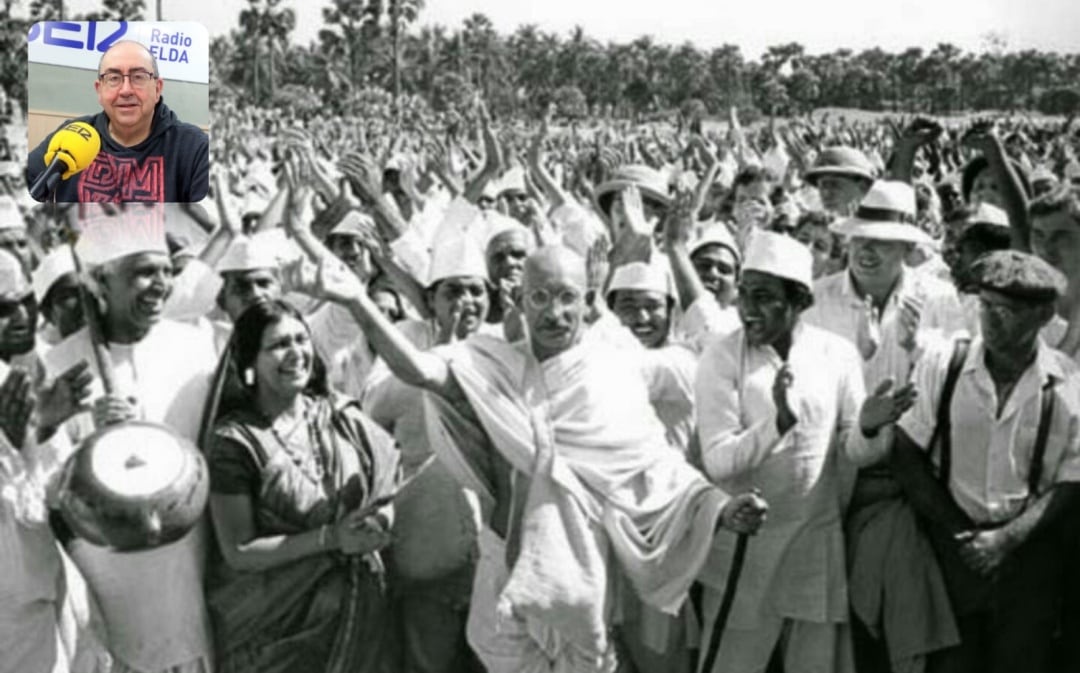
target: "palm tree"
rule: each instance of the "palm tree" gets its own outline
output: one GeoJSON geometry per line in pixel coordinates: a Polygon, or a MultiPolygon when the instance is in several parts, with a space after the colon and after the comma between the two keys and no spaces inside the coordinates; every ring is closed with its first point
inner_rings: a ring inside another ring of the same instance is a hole
{"type": "Polygon", "coordinates": [[[392,70],[394,105],[395,115],[399,115],[401,88],[400,38],[408,24],[416,20],[423,5],[423,0],[390,0],[390,28],[392,63],[392,70]]]}

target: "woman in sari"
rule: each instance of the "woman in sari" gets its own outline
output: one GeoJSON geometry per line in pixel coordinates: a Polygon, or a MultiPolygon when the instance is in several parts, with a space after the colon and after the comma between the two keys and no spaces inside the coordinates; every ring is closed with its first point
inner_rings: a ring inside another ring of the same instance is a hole
{"type": "Polygon", "coordinates": [[[398,471],[398,455],[389,436],[361,413],[355,401],[328,392],[324,370],[313,350],[308,326],[294,308],[280,300],[257,303],[237,319],[229,356],[239,383],[223,402],[213,434],[207,444],[211,481],[210,507],[220,556],[209,568],[207,594],[214,627],[219,673],[358,673],[386,670],[384,626],[389,622],[383,567],[379,551],[390,542],[391,499],[398,471]]]}

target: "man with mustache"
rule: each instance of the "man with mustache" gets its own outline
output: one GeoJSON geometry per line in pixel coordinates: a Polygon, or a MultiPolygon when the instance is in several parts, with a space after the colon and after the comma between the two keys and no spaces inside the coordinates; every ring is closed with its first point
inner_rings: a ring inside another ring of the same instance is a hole
{"type": "Polygon", "coordinates": [[[764,514],[764,503],[751,493],[732,497],[709,485],[665,440],[663,427],[650,407],[642,364],[588,335],[585,326],[587,279],[585,260],[568,249],[552,245],[538,249],[526,261],[521,303],[528,339],[514,343],[481,335],[427,352],[415,348],[380,313],[354,278],[324,261],[320,271],[320,294],[347,306],[397,377],[425,389],[434,427],[457,440],[440,458],[456,478],[478,494],[485,523],[479,533],[480,552],[467,629],[469,642],[489,671],[614,671],[617,662],[611,637],[610,564],[616,561],[644,600],[672,614],[678,610],[719,525],[738,531],[754,531],[764,514]]]}

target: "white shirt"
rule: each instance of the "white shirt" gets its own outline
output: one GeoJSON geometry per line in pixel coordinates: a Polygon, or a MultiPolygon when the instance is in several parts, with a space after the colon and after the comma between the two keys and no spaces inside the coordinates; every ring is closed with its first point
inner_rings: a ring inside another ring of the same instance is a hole
{"type": "MultiPolygon", "coordinates": [[[[820,622],[846,621],[847,604],[841,515],[853,483],[855,468],[845,457],[849,446],[866,442],[856,424],[864,395],[859,356],[850,343],[818,328],[799,324],[794,331],[788,362],[794,378],[787,397],[798,422],[782,436],[778,432],[771,387],[784,362],[771,347],[750,347],[742,330],[710,342],[699,363],[696,384],[697,417],[703,463],[708,476],[730,494],[759,488],[769,505],[769,516],[749,548],[732,618],[737,628],[754,628],[763,614],[820,622]]],[[[722,589],[733,551],[734,536],[718,534],[702,581],[722,589]]]]}
{"type": "MultiPolygon", "coordinates": [[[[949,484],[951,493],[961,508],[978,524],[1006,522],[1020,513],[1029,494],[1027,483],[1042,404],[1042,388],[1049,376],[1059,380],[1053,389],[1054,406],[1040,483],[1040,493],[1056,482],[1080,481],[1080,376],[1077,368],[1064,354],[1041,343],[1034,363],[1022,374],[998,418],[996,389],[985,364],[985,351],[981,337],[972,341],[968,355],[956,384],[951,407],[951,431],[952,455],[949,484]]],[[[926,449],[934,430],[941,393],[953,347],[951,340],[929,346],[913,373],[913,380],[919,393],[914,407],[900,420],[899,425],[917,444],[926,449]]],[[[935,447],[931,453],[935,466],[939,461],[939,450],[935,447]]]]}
{"type": "MultiPolygon", "coordinates": [[[[946,337],[965,327],[964,314],[955,290],[952,286],[929,275],[919,273],[905,267],[897,286],[886,303],[880,319],[881,341],[872,357],[863,363],[865,389],[874,390],[883,379],[891,377],[898,383],[906,381],[918,352],[909,353],[900,345],[898,335],[901,300],[908,295],[922,300],[922,311],[918,338],[920,344],[937,336],[946,337]]],[[[802,315],[805,322],[837,334],[857,345],[858,327],[861,313],[865,310],[863,301],[855,291],[848,269],[818,280],[814,287],[814,304],[802,315]]]]}

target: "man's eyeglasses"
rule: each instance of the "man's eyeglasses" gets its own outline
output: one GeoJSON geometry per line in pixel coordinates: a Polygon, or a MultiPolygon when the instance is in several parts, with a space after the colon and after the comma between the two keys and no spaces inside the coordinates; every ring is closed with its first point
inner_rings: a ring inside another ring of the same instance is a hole
{"type": "Polygon", "coordinates": [[[529,305],[536,310],[541,310],[551,305],[553,301],[560,307],[564,308],[572,306],[582,300],[582,294],[574,290],[566,289],[557,292],[553,292],[542,288],[536,288],[526,293],[525,298],[529,305]]]}
{"type": "Polygon", "coordinates": [[[126,74],[115,72],[107,72],[99,75],[99,79],[107,88],[114,89],[121,87],[125,78],[129,79],[132,86],[141,88],[146,86],[158,76],[144,70],[136,70],[126,74]]]}

